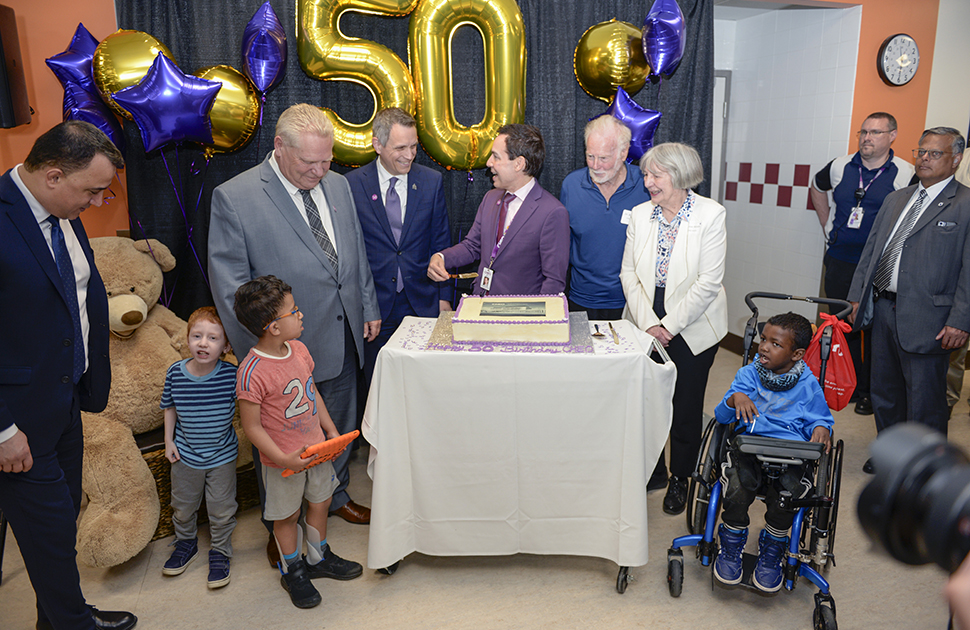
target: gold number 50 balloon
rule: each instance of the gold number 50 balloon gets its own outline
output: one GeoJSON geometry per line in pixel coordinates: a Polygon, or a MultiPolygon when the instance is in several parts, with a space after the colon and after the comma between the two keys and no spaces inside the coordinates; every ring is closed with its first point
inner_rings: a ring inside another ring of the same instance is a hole
{"type": "MultiPolygon", "coordinates": [[[[348,11],[394,16],[404,16],[411,12],[420,0],[299,0],[297,20],[297,47],[301,67],[309,76],[323,80],[351,81],[366,87],[374,98],[378,110],[388,107],[398,107],[414,113],[414,89],[408,69],[402,60],[386,47],[371,41],[345,36],[339,29],[339,21],[342,14],[348,11]]],[[[334,160],[342,164],[357,165],[367,163],[376,157],[372,144],[372,117],[365,123],[357,125],[346,122],[331,110],[323,108],[334,126],[334,160]]]]}
{"type": "Polygon", "coordinates": [[[465,170],[485,167],[492,141],[502,125],[524,121],[526,61],[523,18],[515,0],[422,0],[411,18],[409,33],[409,54],[418,100],[416,119],[418,135],[425,150],[439,163],[465,170]],[[466,24],[478,29],[484,42],[486,107],[483,121],[468,128],[459,124],[455,118],[452,96],[451,41],[455,31],[466,24]]]}

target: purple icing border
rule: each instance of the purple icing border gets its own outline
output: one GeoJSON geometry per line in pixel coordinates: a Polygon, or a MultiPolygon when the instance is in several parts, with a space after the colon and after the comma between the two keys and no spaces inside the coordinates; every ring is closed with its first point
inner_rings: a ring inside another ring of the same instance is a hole
{"type": "MultiPolygon", "coordinates": [[[[569,316],[567,298],[562,294],[556,295],[511,295],[487,296],[498,298],[561,298],[563,302],[564,320],[511,320],[506,319],[492,320],[463,320],[458,317],[466,297],[480,298],[483,296],[462,296],[458,306],[452,319],[452,326],[455,322],[473,324],[499,324],[514,325],[564,323],[569,327],[569,316]]],[[[570,338],[563,342],[513,341],[488,341],[490,342],[457,340],[452,336],[453,343],[469,347],[473,349],[477,346],[491,346],[495,345],[504,346],[569,346],[571,339],[571,329],[570,338]]]]}

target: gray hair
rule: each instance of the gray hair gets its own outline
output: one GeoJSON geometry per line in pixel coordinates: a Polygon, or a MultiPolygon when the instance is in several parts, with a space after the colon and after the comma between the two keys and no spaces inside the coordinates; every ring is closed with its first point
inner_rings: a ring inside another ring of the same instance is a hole
{"type": "Polygon", "coordinates": [[[952,138],[951,143],[951,147],[953,155],[958,155],[962,154],[966,145],[965,139],[957,129],[949,127],[933,127],[925,130],[922,134],[919,141],[921,144],[927,135],[949,136],[952,138]]]}
{"type": "Polygon", "coordinates": [[[659,144],[651,148],[641,159],[639,164],[641,173],[645,175],[649,171],[654,172],[658,169],[670,174],[673,187],[686,190],[694,187],[704,181],[703,168],[699,154],[693,147],[682,143],[671,142],[659,144]]]}
{"type": "Polygon", "coordinates": [[[276,126],[275,135],[281,139],[286,146],[293,147],[299,146],[301,137],[305,135],[315,135],[325,139],[332,138],[334,134],[332,124],[324,112],[318,107],[304,103],[300,103],[287,108],[280,116],[276,126]]]}
{"type": "Polygon", "coordinates": [[[615,138],[618,152],[625,147],[629,147],[632,135],[630,128],[620,120],[611,115],[605,114],[592,119],[585,127],[584,134],[584,143],[588,143],[590,136],[596,133],[615,138]]]}
{"type": "Polygon", "coordinates": [[[403,109],[395,107],[380,110],[375,116],[373,123],[373,137],[377,139],[382,146],[386,146],[389,139],[390,132],[395,124],[404,127],[416,127],[416,122],[412,115],[403,109]]]}

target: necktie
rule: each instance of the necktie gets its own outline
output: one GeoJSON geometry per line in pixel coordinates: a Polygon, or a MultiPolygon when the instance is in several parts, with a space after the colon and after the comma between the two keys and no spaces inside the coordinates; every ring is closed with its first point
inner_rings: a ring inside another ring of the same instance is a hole
{"type": "Polygon", "coordinates": [[[318,209],[312,198],[311,191],[301,189],[300,192],[303,199],[306,212],[310,228],[319,244],[333,266],[335,275],[338,271],[338,263],[337,254],[333,245],[328,235],[323,226],[318,209]]]}
{"type": "Polygon", "coordinates": [[[505,232],[505,224],[508,211],[511,201],[515,199],[515,194],[508,192],[504,195],[502,206],[500,210],[496,236],[496,247],[502,238],[505,232]]]}
{"type": "Polygon", "coordinates": [[[878,262],[873,284],[878,291],[885,291],[890,284],[891,279],[905,241],[911,232],[919,216],[920,210],[927,196],[925,189],[921,189],[917,200],[913,203],[896,232],[890,241],[878,262]]]}
{"type": "Polygon", "coordinates": [[[85,363],[84,341],[82,336],[77,295],[77,288],[73,265],[66,246],[65,238],[57,217],[51,215],[47,220],[51,226],[51,236],[53,252],[73,324],[74,351],[73,364],[73,383],[78,383],[84,371],[85,363]]]}
{"type": "MultiPolygon", "coordinates": [[[[397,177],[390,178],[385,201],[385,209],[392,233],[396,244],[400,245],[401,234],[403,227],[403,219],[400,198],[395,189],[397,177]]],[[[399,264],[397,270],[396,291],[399,292],[403,290],[403,277],[399,264]]]]}

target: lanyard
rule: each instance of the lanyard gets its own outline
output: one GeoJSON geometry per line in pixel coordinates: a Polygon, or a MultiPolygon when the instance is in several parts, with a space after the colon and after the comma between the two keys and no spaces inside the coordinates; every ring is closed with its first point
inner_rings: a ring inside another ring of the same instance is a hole
{"type": "Polygon", "coordinates": [[[877,178],[888,168],[889,162],[887,161],[878,171],[868,184],[863,185],[863,165],[860,164],[859,169],[859,184],[855,194],[857,205],[860,204],[868,189],[877,178]]]}

